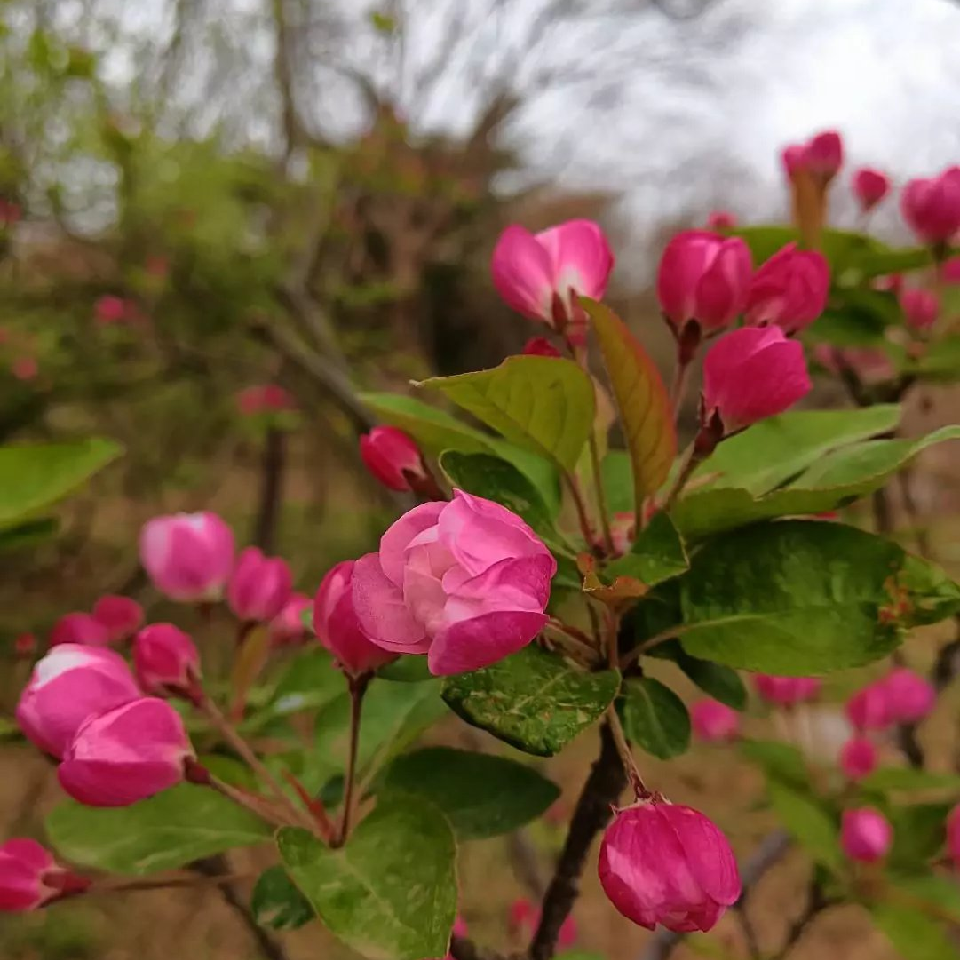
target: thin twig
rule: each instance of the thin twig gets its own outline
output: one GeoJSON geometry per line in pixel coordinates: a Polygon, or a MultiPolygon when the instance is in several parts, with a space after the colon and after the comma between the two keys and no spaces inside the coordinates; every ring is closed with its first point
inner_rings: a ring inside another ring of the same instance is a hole
{"type": "Polygon", "coordinates": [[[595,547],[592,528],[583,495],[576,477],[571,472],[563,471],[563,476],[570,491],[577,515],[580,528],[588,549],[595,547]]]}
{"type": "Polygon", "coordinates": [[[356,782],[356,771],[362,713],[363,696],[368,685],[368,678],[363,677],[351,680],[349,684],[351,701],[350,734],[349,749],[345,778],[345,788],[341,821],[336,843],[341,846],[348,838],[353,813],[356,782]]]}

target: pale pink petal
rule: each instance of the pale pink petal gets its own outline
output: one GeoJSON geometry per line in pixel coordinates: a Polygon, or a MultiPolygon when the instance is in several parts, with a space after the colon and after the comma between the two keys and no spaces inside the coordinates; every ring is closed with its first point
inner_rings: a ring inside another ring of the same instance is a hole
{"type": "Polygon", "coordinates": [[[519,225],[510,225],[503,231],[494,249],[491,266],[493,283],[502,298],[510,307],[532,319],[549,319],[553,285],[552,266],[546,248],[528,231],[519,225]]]}
{"type": "Polygon", "coordinates": [[[536,238],[546,250],[550,258],[553,286],[565,301],[571,287],[576,294],[596,299],[602,299],[614,264],[614,258],[603,232],[596,222],[584,219],[574,219],[537,234],[536,238]]]}
{"type": "Polygon", "coordinates": [[[384,575],[397,587],[402,587],[403,581],[404,554],[411,541],[423,531],[436,524],[441,513],[448,504],[440,502],[429,502],[415,507],[403,515],[388,528],[381,539],[379,553],[384,575]]]}
{"type": "Polygon", "coordinates": [[[353,600],[354,608],[362,630],[373,643],[383,648],[403,653],[423,653],[429,648],[430,642],[421,626],[412,616],[404,602],[401,590],[384,574],[378,554],[368,553],[356,561],[353,572],[353,600]]]}

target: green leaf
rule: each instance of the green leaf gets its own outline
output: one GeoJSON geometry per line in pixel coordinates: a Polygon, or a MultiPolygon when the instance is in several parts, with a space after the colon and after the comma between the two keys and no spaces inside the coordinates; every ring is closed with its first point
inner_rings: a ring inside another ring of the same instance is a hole
{"type": "Polygon", "coordinates": [[[960,336],[952,335],[927,345],[923,354],[917,359],[904,365],[903,372],[918,375],[926,381],[944,384],[955,383],[960,379],[960,336]]]}
{"type": "Polygon", "coordinates": [[[330,849],[307,831],[287,827],[278,833],[277,844],[285,868],[327,928],[350,947],[371,960],[416,960],[445,956],[457,908],[456,851],[452,829],[441,812],[419,797],[380,795],[375,810],[360,823],[343,849],[330,849]]]}
{"type": "Polygon", "coordinates": [[[836,816],[824,805],[807,792],[795,789],[778,780],[769,780],[767,787],[772,806],[783,826],[811,856],[815,861],[836,872],[842,872],[844,865],[839,840],[839,828],[836,816]]]}
{"type": "Polygon", "coordinates": [[[440,466],[453,486],[461,488],[470,493],[499,503],[519,516],[539,533],[556,535],[550,510],[537,489],[517,468],[499,457],[483,454],[465,454],[455,451],[447,451],[440,457],[440,466]]]}
{"type": "Polygon", "coordinates": [[[946,835],[946,820],[952,808],[951,803],[923,803],[897,807],[889,810],[888,815],[893,828],[894,840],[887,862],[892,868],[908,871],[922,871],[928,869],[929,861],[936,857],[943,848],[946,835]]]}
{"type": "Polygon", "coordinates": [[[808,790],[810,777],[803,755],[799,749],[791,745],[777,741],[760,741],[742,740],[740,744],[740,751],[749,760],[762,768],[768,780],[780,782],[784,785],[808,790]]]}
{"type": "Polygon", "coordinates": [[[258,879],[251,896],[251,910],[257,923],[261,926],[279,930],[290,930],[297,929],[314,919],[316,915],[310,903],[295,885],[282,866],[276,865],[263,872],[258,879]]]}
{"type": "Polygon", "coordinates": [[[68,800],[55,807],[47,817],[46,831],[53,845],[63,857],[80,865],[127,875],[143,875],[179,867],[191,861],[235,848],[257,844],[270,837],[272,828],[259,818],[208,788],[182,784],[128,807],[114,808],[93,808],[68,800]]]}
{"type": "Polygon", "coordinates": [[[677,452],[677,438],[670,403],[658,369],[642,346],[616,314],[603,304],[581,297],[581,304],[591,318],[614,394],[632,467],[634,490],[634,512],[639,516],[644,498],[657,491],[667,478],[677,452]]]}
{"type": "Polygon", "coordinates": [[[663,511],[654,515],[647,527],[640,531],[631,549],[630,553],[607,564],[604,569],[605,579],[611,580],[619,576],[630,576],[652,586],[679,575],[689,569],[689,559],[682,539],[669,515],[663,511]]]}
{"type": "Polygon", "coordinates": [[[445,814],[459,839],[487,838],[511,832],[542,814],[560,795],[559,788],[530,767],[507,758],[441,747],[432,747],[402,756],[393,761],[385,776],[385,786],[416,796],[422,796],[445,814]]]}
{"type": "MultiPolygon", "coordinates": [[[[904,586],[903,572],[913,562],[898,544],[839,523],[788,520],[746,528],[706,543],[694,558],[690,571],[675,581],[680,593],[681,625],[676,630],[687,653],[738,668],[781,675],[808,676],[867,664],[890,653],[899,644],[901,629],[889,612],[898,588],[904,586]]],[[[908,602],[917,603],[922,597],[908,595],[908,602]]]]}
{"type": "Polygon", "coordinates": [[[385,423],[403,430],[416,440],[424,452],[437,457],[445,450],[452,449],[467,453],[481,452],[490,453],[492,449],[489,439],[482,433],[462,423],[454,417],[415,398],[393,393],[363,393],[360,398],[385,423]]]}
{"type": "Polygon", "coordinates": [[[321,707],[346,695],[346,682],[342,672],[335,666],[333,658],[326,650],[313,648],[301,652],[289,662],[274,690],[268,710],[271,715],[287,715],[321,707]]]}
{"type": "Polygon", "coordinates": [[[601,462],[601,479],[606,497],[608,509],[611,515],[622,513],[634,513],[633,477],[629,454],[622,450],[611,450],[601,462]]]}
{"type": "Polygon", "coordinates": [[[870,910],[874,922],[905,960],[945,960],[956,955],[956,950],[942,926],[913,907],[888,902],[872,904],[870,910]]]}
{"type": "Polygon", "coordinates": [[[94,438],[86,441],[67,444],[0,447],[0,527],[9,525],[21,519],[26,518],[51,505],[76,488],[119,455],[122,449],[111,440],[94,438]]]}
{"type": "Polygon", "coordinates": [[[960,886],[953,877],[948,878],[931,873],[928,868],[922,873],[889,877],[894,888],[907,892],[908,896],[931,906],[939,912],[948,914],[956,924],[960,924],[960,886]]]}
{"type": "Polygon", "coordinates": [[[528,647],[488,668],[448,678],[444,685],[443,699],[463,720],[528,753],[539,756],[552,756],[581,732],[600,718],[617,693],[620,677],[616,671],[588,673],[575,669],[559,658],[535,646],[528,647]]]}
{"type": "Polygon", "coordinates": [[[0,531],[0,552],[32,547],[50,538],[56,534],[59,528],[59,521],[55,518],[47,517],[16,524],[0,531]]]}
{"type": "Polygon", "coordinates": [[[670,759],[685,753],[689,746],[691,732],[690,719],[684,703],[669,687],[650,677],[625,681],[618,705],[626,736],[647,752],[660,759],[670,759]]]}
{"type": "Polygon", "coordinates": [[[673,661],[692,683],[713,698],[738,711],[745,711],[747,704],[747,691],[741,678],[736,671],[726,666],[697,658],[686,653],[679,642],[674,639],[657,644],[646,653],[652,657],[673,661]]]}
{"type": "Polygon", "coordinates": [[[924,791],[945,790],[960,792],[960,775],[936,773],[910,767],[887,767],[876,770],[860,781],[859,786],[864,790],[870,792],[924,791]]]}
{"type": "Polygon", "coordinates": [[[592,428],[595,402],[593,383],[574,361],[536,356],[516,356],[508,358],[497,368],[443,378],[431,378],[422,382],[422,386],[438,390],[460,407],[500,433],[508,441],[552,459],[563,469],[572,472],[592,428]]]}

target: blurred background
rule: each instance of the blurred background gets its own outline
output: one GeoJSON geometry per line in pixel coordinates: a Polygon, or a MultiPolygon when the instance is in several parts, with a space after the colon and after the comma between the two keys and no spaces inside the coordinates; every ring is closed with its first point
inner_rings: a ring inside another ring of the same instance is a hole
{"type": "MultiPolygon", "coordinates": [[[[0,0],[0,443],[106,436],[120,442],[126,453],[61,510],[59,535],[0,556],[0,641],[6,654],[4,716],[24,679],[13,650],[25,633],[42,639],[57,617],[113,591],[155,603],[138,570],[136,537],[143,520],[162,511],[208,509],[224,514],[244,540],[289,558],[299,587],[311,593],[330,564],[370,548],[397,508],[358,463],[357,436],[371,424],[358,391],[403,389],[408,380],[494,365],[540,331],[502,306],[489,283],[488,258],[502,226],[517,221],[534,230],[576,216],[602,222],[618,255],[612,302],[665,360],[667,343],[648,287],[664,237],[723,208],[745,224],[785,218],[788,206],[779,149],[830,126],[845,135],[849,169],[871,163],[901,182],[960,160],[960,4],[943,0],[383,0],[0,0]]],[[[335,949],[314,926],[279,946],[258,939],[217,894],[166,893],[115,903],[70,906],[22,919],[0,918],[0,956],[7,960],[161,960],[182,949],[193,960],[335,956],[335,949]]],[[[29,827],[54,791],[43,762],[14,746],[0,753],[0,811],[6,836],[29,827]]],[[[736,809],[757,785],[745,768],[739,782],[695,753],[663,770],[681,799],[709,793],[736,809]]],[[[504,853],[499,848],[465,864],[464,895],[478,932],[501,929],[520,882],[508,879],[492,903],[481,881],[504,853]]],[[[577,913],[584,941],[616,958],[637,957],[642,936],[594,898],[592,884],[577,913]]],[[[884,958],[887,948],[841,911],[796,954],[884,958]]],[[[794,894],[788,863],[764,909],[779,923],[794,894]]],[[[846,179],[834,189],[835,224],[861,225],[846,179]]],[[[869,225],[881,236],[907,238],[894,203],[884,205],[869,225]]],[[[564,787],[574,791],[588,750],[554,764],[564,787]]],[[[557,841],[546,824],[536,840],[547,851],[557,841]]],[[[944,420],[949,403],[922,416],[944,420]]],[[[928,497],[943,484],[935,468],[928,497]]]]}

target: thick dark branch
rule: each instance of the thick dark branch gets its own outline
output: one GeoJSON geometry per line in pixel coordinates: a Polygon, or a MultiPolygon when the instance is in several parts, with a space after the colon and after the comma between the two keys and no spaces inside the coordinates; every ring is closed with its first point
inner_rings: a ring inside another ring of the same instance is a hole
{"type": "Polygon", "coordinates": [[[627,783],[627,778],[609,727],[604,723],[600,729],[600,752],[585,783],[572,817],[568,834],[553,877],[544,896],[540,923],[528,950],[530,960],[549,960],[555,953],[561,926],[569,915],[578,895],[580,881],[593,841],[609,821],[614,806],[627,783]]]}

